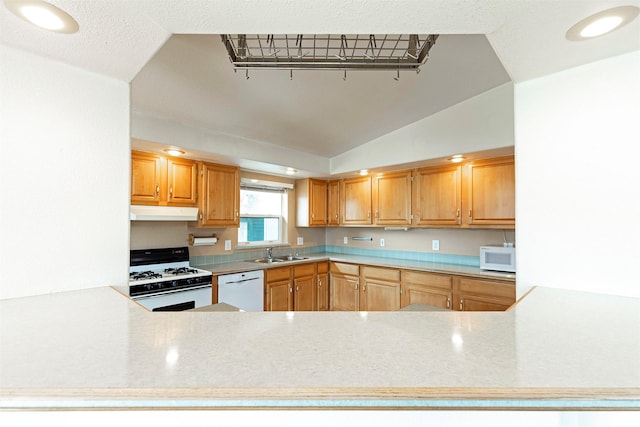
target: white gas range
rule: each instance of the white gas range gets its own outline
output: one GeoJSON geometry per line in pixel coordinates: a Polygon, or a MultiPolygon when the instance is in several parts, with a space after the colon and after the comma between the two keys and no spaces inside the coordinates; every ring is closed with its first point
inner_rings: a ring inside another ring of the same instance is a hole
{"type": "Polygon", "coordinates": [[[177,248],[130,250],[130,265],[129,296],[136,301],[151,311],[181,311],[201,307],[212,304],[212,272],[195,268],[189,265],[189,254],[188,247],[180,247],[177,248]]]}

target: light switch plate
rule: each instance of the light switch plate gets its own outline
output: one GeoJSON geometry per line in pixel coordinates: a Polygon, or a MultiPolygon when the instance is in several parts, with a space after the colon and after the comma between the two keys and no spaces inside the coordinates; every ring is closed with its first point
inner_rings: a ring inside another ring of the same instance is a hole
{"type": "Polygon", "coordinates": [[[224,250],[226,251],[230,251],[231,249],[231,240],[225,240],[224,250]]]}
{"type": "Polygon", "coordinates": [[[348,237],[345,236],[343,239],[343,242],[346,246],[348,243],[348,237]]]}
{"type": "Polygon", "coordinates": [[[384,238],[380,238],[380,246],[383,247],[385,246],[385,240],[384,238]]]}
{"type": "Polygon", "coordinates": [[[440,248],[439,247],[440,243],[439,240],[432,240],[432,250],[437,251],[439,251],[440,248]]]}
{"type": "Polygon", "coordinates": [[[297,245],[303,245],[304,240],[303,237],[297,237],[297,245]]]}

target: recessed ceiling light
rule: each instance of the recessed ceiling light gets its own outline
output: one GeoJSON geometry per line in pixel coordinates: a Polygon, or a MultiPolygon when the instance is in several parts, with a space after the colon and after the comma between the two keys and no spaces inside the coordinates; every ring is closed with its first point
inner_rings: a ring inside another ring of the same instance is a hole
{"type": "Polygon", "coordinates": [[[461,155],[455,155],[447,159],[454,163],[458,163],[463,161],[464,159],[465,158],[461,155]]]}
{"type": "Polygon", "coordinates": [[[570,28],[565,35],[567,39],[573,41],[580,41],[585,40],[603,35],[620,28],[630,22],[637,17],[640,12],[640,8],[633,6],[623,6],[605,10],[590,16],[582,20],[570,28]]]}
{"type": "Polygon", "coordinates": [[[290,167],[289,166],[286,170],[286,174],[289,175],[293,175],[297,173],[297,170],[294,169],[290,167]]]}
{"type": "Polygon", "coordinates": [[[67,13],[55,6],[42,0],[4,0],[6,7],[18,17],[39,27],[50,31],[69,34],[77,32],[79,28],[77,21],[67,13]]]}
{"type": "Polygon", "coordinates": [[[162,150],[166,153],[173,156],[177,156],[184,155],[185,153],[184,151],[177,148],[169,148],[162,150]]]}
{"type": "Polygon", "coordinates": [[[360,170],[359,174],[362,176],[366,176],[368,174],[368,170],[364,169],[362,170],[360,170]]]}

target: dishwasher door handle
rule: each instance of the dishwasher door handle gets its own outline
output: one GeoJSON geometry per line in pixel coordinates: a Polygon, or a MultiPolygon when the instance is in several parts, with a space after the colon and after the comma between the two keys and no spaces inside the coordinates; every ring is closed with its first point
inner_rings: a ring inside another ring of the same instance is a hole
{"type": "Polygon", "coordinates": [[[255,277],[253,278],[249,278],[235,281],[223,282],[221,283],[226,284],[238,284],[250,281],[259,280],[261,279],[259,277],[255,277]]]}

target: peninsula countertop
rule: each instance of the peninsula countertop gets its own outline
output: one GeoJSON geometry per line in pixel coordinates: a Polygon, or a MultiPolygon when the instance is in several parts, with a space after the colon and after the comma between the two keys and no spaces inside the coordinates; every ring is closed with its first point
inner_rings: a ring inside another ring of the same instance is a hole
{"type": "Polygon", "coordinates": [[[363,312],[149,312],[109,286],[0,301],[0,408],[117,408],[294,408],[298,407],[339,408],[593,409],[640,409],[640,299],[536,287],[509,312],[425,312],[421,311],[363,312]]]}

